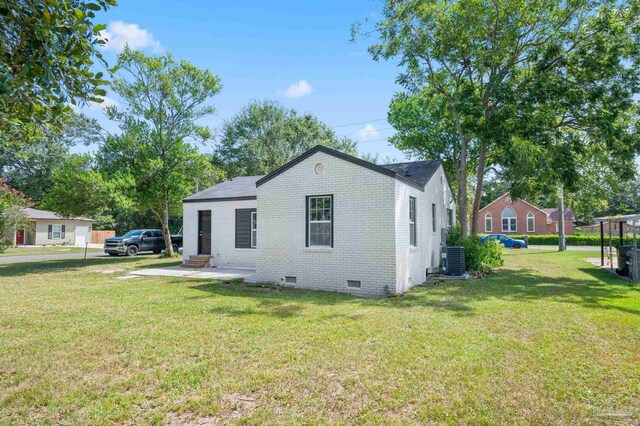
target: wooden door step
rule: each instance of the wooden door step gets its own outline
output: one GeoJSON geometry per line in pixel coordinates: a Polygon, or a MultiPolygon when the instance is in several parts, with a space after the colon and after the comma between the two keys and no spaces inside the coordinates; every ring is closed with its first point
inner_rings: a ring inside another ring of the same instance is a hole
{"type": "Polygon", "coordinates": [[[179,266],[189,268],[204,268],[209,266],[212,256],[206,255],[192,255],[179,266]]]}

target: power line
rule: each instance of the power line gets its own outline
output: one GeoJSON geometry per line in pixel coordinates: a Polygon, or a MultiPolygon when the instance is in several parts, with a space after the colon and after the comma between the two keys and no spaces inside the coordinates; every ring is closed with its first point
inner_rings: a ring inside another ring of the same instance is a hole
{"type": "Polygon", "coordinates": [[[393,129],[392,125],[388,127],[386,127],[378,129],[374,128],[369,130],[362,130],[350,133],[340,135],[336,135],[342,137],[362,134],[371,133],[393,129]]]}
{"type": "Polygon", "coordinates": [[[333,129],[351,126],[376,122],[383,121],[387,119],[385,118],[381,118],[379,119],[369,120],[361,122],[352,123],[335,126],[331,127],[333,129]]]}
{"type": "Polygon", "coordinates": [[[383,138],[381,139],[372,140],[364,141],[360,141],[356,142],[359,144],[366,143],[371,143],[383,141],[388,141],[388,138],[383,138]]]}

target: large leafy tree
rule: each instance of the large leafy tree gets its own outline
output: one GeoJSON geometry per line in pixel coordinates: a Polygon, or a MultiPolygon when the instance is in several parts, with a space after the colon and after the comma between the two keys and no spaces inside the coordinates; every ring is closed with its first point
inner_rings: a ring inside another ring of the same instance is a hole
{"type": "Polygon", "coordinates": [[[119,123],[121,134],[108,137],[98,154],[101,169],[110,175],[131,183],[124,189],[140,211],[152,211],[163,230],[168,256],[173,256],[171,238],[169,230],[170,215],[180,211],[182,198],[190,194],[197,185],[207,186],[215,177],[208,157],[198,152],[193,142],[208,140],[211,136],[209,129],[197,123],[202,118],[213,114],[215,110],[209,100],[221,90],[220,79],[209,71],[199,69],[187,61],[176,61],[172,55],[152,56],[126,48],[118,57],[119,71],[112,84],[112,90],[122,98],[121,106],[107,108],[108,116],[119,123]]]}
{"type": "Polygon", "coordinates": [[[228,176],[232,177],[242,175],[258,175],[267,174],[318,144],[324,145],[357,156],[356,143],[348,139],[336,136],[335,132],[311,114],[299,115],[295,110],[286,108],[277,102],[266,100],[250,103],[232,118],[224,123],[214,155],[214,163],[223,168],[228,176]]]}
{"type": "Polygon", "coordinates": [[[43,207],[60,213],[63,217],[88,216],[92,217],[104,215],[109,208],[114,206],[123,199],[118,188],[116,181],[105,178],[97,168],[95,162],[89,154],[74,154],[65,159],[62,165],[54,171],[51,179],[53,184],[43,200],[43,207]]]}
{"type": "Polygon", "coordinates": [[[99,142],[102,136],[101,128],[95,119],[71,111],[63,115],[61,128],[49,128],[44,131],[42,140],[38,143],[14,144],[0,144],[0,175],[6,177],[10,185],[26,194],[36,206],[40,203],[53,186],[52,178],[54,171],[63,165],[69,155],[69,148],[79,144],[89,145],[99,142]]]}
{"type": "Polygon", "coordinates": [[[10,186],[4,178],[0,178],[0,253],[4,251],[6,247],[15,244],[15,233],[17,229],[23,228],[29,226],[30,221],[23,208],[29,206],[29,201],[28,197],[16,189],[10,186]]]}
{"type": "MultiPolygon", "coordinates": [[[[388,0],[385,5],[384,16],[372,32],[379,36],[379,41],[368,49],[375,60],[398,58],[405,70],[397,79],[405,89],[405,98],[397,98],[396,112],[403,107],[402,102],[422,103],[422,110],[426,115],[419,125],[429,129],[423,132],[429,135],[443,133],[447,139],[424,139],[422,151],[452,153],[458,185],[458,214],[463,230],[467,230],[468,212],[468,173],[470,169],[474,191],[471,204],[472,232],[476,232],[475,225],[480,205],[485,175],[495,166],[509,168],[512,177],[516,172],[516,158],[522,159],[524,153],[551,158],[561,144],[542,143],[541,135],[549,133],[551,119],[562,114],[547,106],[558,102],[534,96],[545,92],[550,85],[555,84],[554,94],[562,91],[561,78],[546,78],[566,74],[570,63],[586,75],[595,70],[593,76],[606,81],[634,74],[633,66],[625,66],[625,51],[612,49],[608,62],[617,66],[613,73],[600,72],[605,61],[573,60],[568,59],[576,52],[598,51],[593,47],[604,39],[616,40],[616,45],[623,44],[634,35],[632,15],[624,12],[631,9],[628,4],[596,0],[534,2],[521,0],[497,1],[460,0],[456,1],[388,0]],[[546,108],[548,113],[539,115],[540,120],[531,120],[531,115],[546,108]]],[[[570,98],[576,111],[583,100],[580,95],[570,98]]],[[[520,170],[536,171],[536,164],[529,163],[520,170]]],[[[604,110],[609,106],[595,103],[589,104],[604,110]]],[[[394,125],[402,124],[402,120],[394,119],[392,111],[391,118],[394,125]]],[[[548,181],[557,182],[558,175],[550,175],[548,181]]],[[[570,179],[571,173],[563,173],[561,179],[570,179]]],[[[518,185],[524,186],[525,179],[519,179],[518,185]]],[[[564,89],[574,82],[565,81],[564,89]]],[[[358,34],[361,30],[356,26],[353,33],[358,34]]],[[[564,155],[575,155],[565,149],[564,155]]],[[[415,120],[408,125],[416,126],[415,120]]]]}
{"type": "Polygon", "coordinates": [[[106,82],[101,71],[95,71],[94,59],[106,66],[98,48],[107,42],[98,35],[107,26],[93,23],[98,11],[105,11],[116,5],[115,0],[52,0],[48,1],[28,0],[0,0],[0,143],[7,144],[19,142],[26,136],[30,138],[40,133],[45,125],[59,125],[58,118],[69,109],[68,103],[91,101],[100,102],[105,92],[102,87],[106,82]]]}

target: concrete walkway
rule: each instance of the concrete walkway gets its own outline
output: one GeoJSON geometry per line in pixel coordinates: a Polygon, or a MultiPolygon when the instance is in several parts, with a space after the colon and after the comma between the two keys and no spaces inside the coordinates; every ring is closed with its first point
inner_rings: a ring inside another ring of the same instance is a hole
{"type": "Polygon", "coordinates": [[[178,266],[171,266],[173,267],[153,268],[143,269],[130,272],[129,275],[153,277],[154,276],[173,277],[196,278],[225,281],[241,279],[248,283],[255,283],[259,282],[255,274],[255,270],[247,269],[223,268],[205,268],[197,269],[185,268],[178,266]]]}

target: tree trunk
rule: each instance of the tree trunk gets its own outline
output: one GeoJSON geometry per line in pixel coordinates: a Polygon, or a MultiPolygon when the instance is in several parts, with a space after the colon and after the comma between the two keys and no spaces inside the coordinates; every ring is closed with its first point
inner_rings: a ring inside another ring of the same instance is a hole
{"type": "Polygon", "coordinates": [[[560,185],[558,191],[559,198],[558,201],[558,232],[559,236],[558,240],[559,244],[558,251],[565,251],[566,249],[565,231],[564,214],[564,194],[563,187],[564,186],[560,185]]]}
{"type": "Polygon", "coordinates": [[[171,237],[169,229],[169,203],[168,194],[165,194],[163,202],[161,224],[164,237],[165,245],[165,252],[167,257],[173,257],[174,254],[171,237]]]}
{"type": "Polygon", "coordinates": [[[475,236],[478,232],[477,226],[480,207],[479,208],[482,195],[484,176],[485,172],[486,150],[486,144],[482,141],[480,148],[478,163],[476,188],[472,205],[471,220],[471,234],[475,236]]]}
{"type": "Polygon", "coordinates": [[[458,217],[461,228],[462,235],[465,236],[468,234],[468,220],[467,197],[467,167],[468,145],[468,141],[463,132],[459,116],[454,108],[454,114],[458,136],[460,141],[460,155],[458,169],[458,184],[457,203],[458,217]]]}

